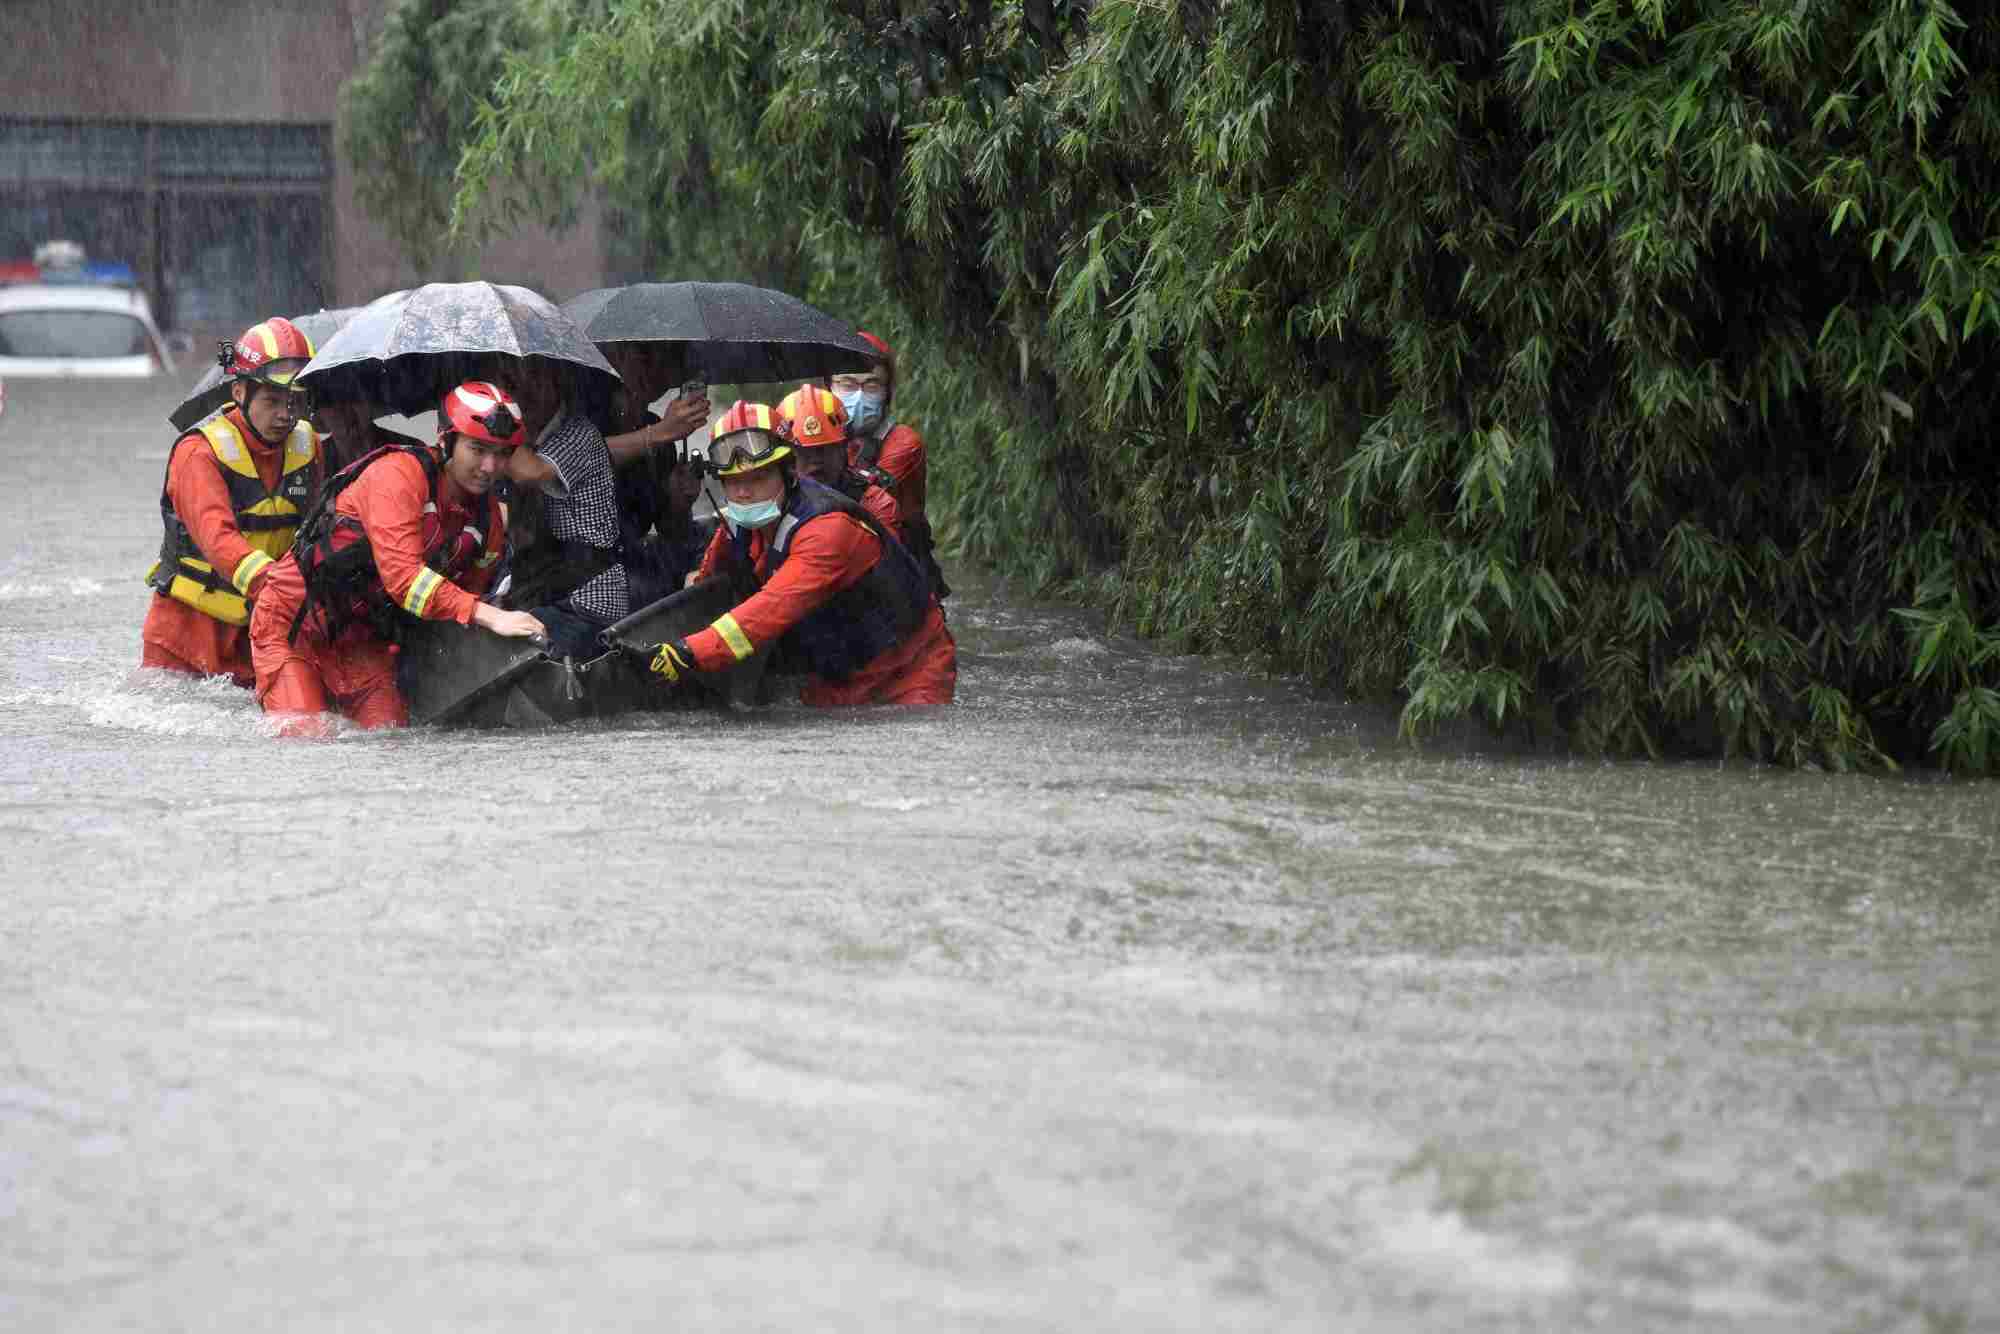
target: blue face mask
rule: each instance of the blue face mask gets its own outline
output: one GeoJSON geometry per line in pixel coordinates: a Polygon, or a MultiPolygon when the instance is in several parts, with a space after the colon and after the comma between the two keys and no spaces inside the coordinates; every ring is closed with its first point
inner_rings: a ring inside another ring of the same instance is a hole
{"type": "Polygon", "coordinates": [[[883,396],[879,393],[858,389],[836,393],[848,414],[850,431],[856,434],[865,434],[882,418],[883,396]]]}
{"type": "Polygon", "coordinates": [[[747,504],[726,502],[723,508],[725,517],[733,529],[758,529],[777,521],[782,511],[782,506],[777,499],[747,504]]]}

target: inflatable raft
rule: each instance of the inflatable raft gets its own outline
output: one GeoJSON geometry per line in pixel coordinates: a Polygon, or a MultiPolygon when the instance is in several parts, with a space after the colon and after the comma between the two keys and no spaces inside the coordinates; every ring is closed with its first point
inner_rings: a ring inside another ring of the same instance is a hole
{"type": "Polygon", "coordinates": [[[528,642],[449,622],[418,622],[404,634],[398,678],[407,697],[411,724],[535,728],[630,713],[750,705],[755,699],[767,665],[762,653],[725,674],[698,674],[684,687],[667,686],[646,669],[659,644],[697,632],[735,605],[740,597],[725,579],[710,577],[631,614],[602,633],[606,651],[586,661],[553,659],[528,642]]]}

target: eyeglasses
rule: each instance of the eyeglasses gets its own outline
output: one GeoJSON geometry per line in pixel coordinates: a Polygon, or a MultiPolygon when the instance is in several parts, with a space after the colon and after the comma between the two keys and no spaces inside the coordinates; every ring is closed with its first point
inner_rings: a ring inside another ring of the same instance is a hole
{"type": "Polygon", "coordinates": [[[831,386],[835,391],[880,390],[886,387],[886,376],[880,371],[865,373],[841,373],[831,377],[831,386]]]}
{"type": "Polygon", "coordinates": [[[745,467],[754,467],[766,460],[787,443],[776,435],[759,430],[747,429],[732,432],[709,443],[707,457],[708,466],[719,471],[745,467]]]}

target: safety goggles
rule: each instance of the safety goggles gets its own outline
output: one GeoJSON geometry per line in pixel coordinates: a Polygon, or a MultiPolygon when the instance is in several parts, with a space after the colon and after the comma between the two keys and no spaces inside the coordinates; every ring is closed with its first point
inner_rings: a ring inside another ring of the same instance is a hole
{"type": "Polygon", "coordinates": [[[270,363],[245,377],[277,389],[284,389],[290,386],[299,372],[305,368],[307,361],[298,359],[285,359],[270,363]]]}
{"type": "Polygon", "coordinates": [[[788,443],[775,434],[753,429],[735,431],[711,441],[708,446],[706,461],[711,468],[719,473],[751,469],[773,460],[788,443]]]}
{"type": "Polygon", "coordinates": [[[312,392],[303,387],[293,387],[287,383],[265,379],[255,379],[248,381],[254,393],[261,393],[282,401],[301,418],[311,415],[315,407],[312,392]]]}

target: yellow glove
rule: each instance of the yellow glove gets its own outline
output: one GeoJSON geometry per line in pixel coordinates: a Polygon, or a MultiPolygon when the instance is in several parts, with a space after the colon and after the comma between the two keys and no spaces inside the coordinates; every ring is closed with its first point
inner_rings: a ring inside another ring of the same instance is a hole
{"type": "Polygon", "coordinates": [[[693,656],[684,638],[661,643],[650,663],[650,671],[666,680],[669,684],[678,684],[685,675],[696,670],[693,656]]]}

